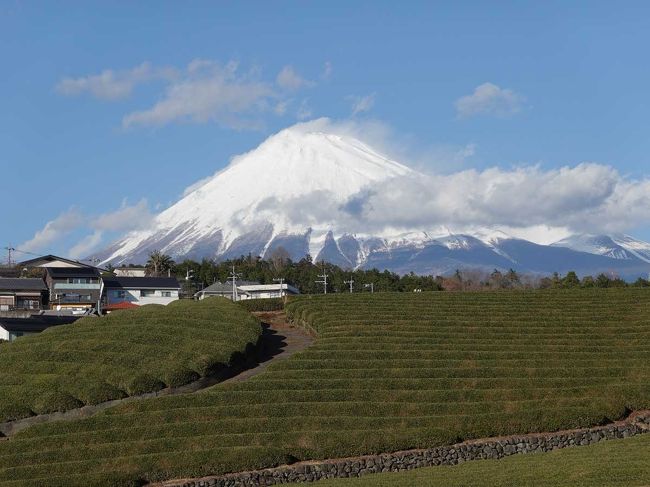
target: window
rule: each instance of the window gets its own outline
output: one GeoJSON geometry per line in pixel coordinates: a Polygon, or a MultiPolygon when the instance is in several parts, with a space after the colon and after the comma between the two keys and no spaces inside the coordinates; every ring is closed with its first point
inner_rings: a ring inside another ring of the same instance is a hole
{"type": "Polygon", "coordinates": [[[93,283],[93,279],[91,278],[68,278],[68,283],[71,284],[89,284],[93,283]]]}
{"type": "Polygon", "coordinates": [[[171,291],[162,291],[161,293],[162,297],[172,297],[171,291]]]}
{"type": "Polygon", "coordinates": [[[118,291],[113,291],[113,296],[118,299],[125,299],[126,297],[126,292],[123,290],[116,290],[118,291]]]}
{"type": "Polygon", "coordinates": [[[147,290],[141,290],[141,296],[144,297],[150,297],[155,296],[156,292],[155,290],[145,289],[147,290]]]}

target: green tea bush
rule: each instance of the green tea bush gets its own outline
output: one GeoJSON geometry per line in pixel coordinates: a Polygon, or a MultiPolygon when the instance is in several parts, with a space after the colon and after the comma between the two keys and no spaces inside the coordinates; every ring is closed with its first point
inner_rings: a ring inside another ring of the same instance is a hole
{"type": "Polygon", "coordinates": [[[251,312],[279,311],[284,310],[284,298],[270,298],[266,299],[251,299],[239,301],[238,304],[242,306],[246,309],[251,312]]]}
{"type": "Polygon", "coordinates": [[[167,306],[153,305],[113,313],[105,317],[82,318],[73,324],[51,328],[42,334],[20,338],[14,342],[2,346],[0,355],[0,421],[12,420],[32,415],[72,409],[85,405],[98,403],[187,384],[230,362],[235,355],[245,352],[248,346],[256,343],[261,333],[260,323],[242,308],[224,299],[212,298],[200,302],[188,301],[176,301],[167,306]]]}
{"type": "MultiPolygon", "coordinates": [[[[160,397],[121,404],[85,420],[36,425],[0,443],[0,480],[31,483],[45,478],[54,485],[107,485],[113,477],[122,485],[263,468],[290,461],[356,455],[436,446],[473,438],[591,426],[621,418],[631,410],[650,408],[650,289],[598,289],[567,291],[327,295],[293,299],[285,309],[292,322],[317,331],[316,343],[302,352],[271,364],[264,372],[245,381],[217,385],[196,394],[160,397]]],[[[145,354],[151,344],[134,330],[135,340],[116,357],[98,340],[85,358],[108,385],[116,382],[122,362],[137,368],[128,348],[145,354]]],[[[24,370],[31,370],[48,390],[62,390],[49,372],[52,357],[62,360],[70,350],[59,349],[43,354],[36,348],[30,352],[44,362],[25,361],[24,370]]],[[[197,340],[192,356],[178,371],[204,369],[214,358],[197,340]]],[[[26,388],[20,401],[7,405],[0,394],[0,412],[32,403],[33,394],[26,388]]],[[[158,326],[157,340],[178,336],[172,325],[158,326]]],[[[7,387],[22,388],[21,383],[11,374],[0,375],[7,387]]],[[[137,372],[159,381],[164,377],[142,366],[137,372]]],[[[68,373],[75,373],[77,364],[65,362],[68,373]]],[[[241,306],[231,305],[228,313],[244,312],[241,306]]],[[[180,344],[174,357],[180,357],[186,348],[180,344]]],[[[90,332],[86,339],[97,340],[90,332]]]]}

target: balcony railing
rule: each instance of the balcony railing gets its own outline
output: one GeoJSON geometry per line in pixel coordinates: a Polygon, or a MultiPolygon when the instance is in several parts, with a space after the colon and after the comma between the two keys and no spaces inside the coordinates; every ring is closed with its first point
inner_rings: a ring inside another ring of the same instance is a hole
{"type": "Polygon", "coordinates": [[[54,283],[54,290],[100,290],[100,283],[85,284],[63,283],[54,283]]]}

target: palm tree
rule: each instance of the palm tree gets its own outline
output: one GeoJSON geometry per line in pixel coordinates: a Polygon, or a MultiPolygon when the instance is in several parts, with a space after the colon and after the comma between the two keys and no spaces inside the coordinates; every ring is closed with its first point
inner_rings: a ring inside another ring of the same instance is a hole
{"type": "Polygon", "coordinates": [[[171,257],[165,254],[158,250],[154,250],[149,256],[146,266],[150,273],[154,276],[159,276],[169,272],[175,264],[171,257]]]}

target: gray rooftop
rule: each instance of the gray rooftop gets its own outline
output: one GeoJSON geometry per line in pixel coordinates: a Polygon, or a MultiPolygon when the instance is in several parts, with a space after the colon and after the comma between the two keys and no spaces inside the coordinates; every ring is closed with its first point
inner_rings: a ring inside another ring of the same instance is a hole
{"type": "Polygon", "coordinates": [[[0,291],[44,291],[48,289],[43,279],[37,278],[0,278],[0,291]]]}

